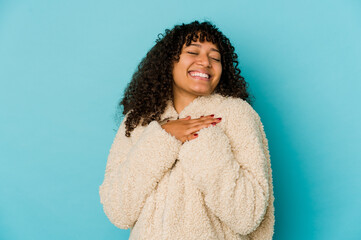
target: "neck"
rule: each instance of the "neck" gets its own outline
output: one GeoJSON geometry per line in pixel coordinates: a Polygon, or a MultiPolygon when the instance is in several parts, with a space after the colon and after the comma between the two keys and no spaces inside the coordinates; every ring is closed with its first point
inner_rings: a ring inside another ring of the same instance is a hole
{"type": "Polygon", "coordinates": [[[177,92],[173,92],[173,106],[175,110],[176,110],[179,115],[185,107],[191,103],[194,99],[198,97],[199,96],[187,94],[177,92]]]}

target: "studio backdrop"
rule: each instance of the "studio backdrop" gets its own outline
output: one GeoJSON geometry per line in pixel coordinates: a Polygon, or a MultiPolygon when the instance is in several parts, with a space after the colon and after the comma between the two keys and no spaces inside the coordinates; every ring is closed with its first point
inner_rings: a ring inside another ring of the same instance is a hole
{"type": "Polygon", "coordinates": [[[105,165],[121,116],[116,115],[117,105],[126,86],[140,61],[154,44],[158,34],[175,25],[196,20],[213,22],[231,41],[237,54],[242,75],[249,84],[249,90],[255,98],[254,108],[261,117],[269,143],[273,176],[275,203],[275,240],[318,240],[361,239],[361,176],[360,138],[361,96],[361,2],[356,0],[248,1],[244,0],[122,1],[108,0],[102,1],[84,0],[41,1],[1,0],[0,5],[0,129],[0,240],[128,239],[130,231],[116,228],[105,215],[99,197],[99,187],[104,177],[105,165]]]}

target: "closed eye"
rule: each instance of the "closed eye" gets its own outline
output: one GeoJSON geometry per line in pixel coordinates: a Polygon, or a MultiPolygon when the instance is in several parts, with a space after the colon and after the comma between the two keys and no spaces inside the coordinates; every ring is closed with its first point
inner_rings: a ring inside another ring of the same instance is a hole
{"type": "MultiPolygon", "coordinates": [[[[197,53],[193,52],[188,52],[186,53],[197,55],[197,53]]],[[[216,58],[211,58],[213,59],[219,62],[220,62],[220,60],[216,58]]]]}

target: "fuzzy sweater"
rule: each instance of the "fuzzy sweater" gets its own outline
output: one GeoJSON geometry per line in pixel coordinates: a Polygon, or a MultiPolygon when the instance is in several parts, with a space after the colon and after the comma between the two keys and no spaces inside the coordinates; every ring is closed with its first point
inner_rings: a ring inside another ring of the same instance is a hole
{"type": "Polygon", "coordinates": [[[210,95],[197,97],[178,114],[174,108],[173,102],[169,100],[160,122],[152,121],[146,126],[138,125],[131,134],[130,138],[125,137],[125,123],[128,113],[121,123],[110,150],[106,166],[104,181],[99,188],[100,200],[106,215],[115,226],[122,229],[131,229],[130,240],[209,240],[216,239],[229,240],[233,239],[244,240],[271,240],[274,232],[274,201],[271,165],[267,139],[259,115],[246,101],[238,98],[226,97],[214,93],[210,95]],[[183,143],[160,127],[168,119],[173,120],[189,116],[197,118],[215,113],[215,117],[222,117],[222,121],[214,126],[209,126],[198,131],[198,137],[183,143]]]}

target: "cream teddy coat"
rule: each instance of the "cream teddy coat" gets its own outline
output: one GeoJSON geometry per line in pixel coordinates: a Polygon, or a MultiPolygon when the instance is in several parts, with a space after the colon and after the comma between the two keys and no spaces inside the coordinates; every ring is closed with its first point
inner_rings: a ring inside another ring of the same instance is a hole
{"type": "Polygon", "coordinates": [[[122,229],[131,229],[129,240],[146,240],[209,240],[213,239],[264,240],[272,239],[274,228],[274,201],[271,165],[267,139],[259,115],[246,101],[238,98],[224,97],[217,93],[197,97],[178,114],[174,108],[172,101],[169,100],[160,122],[152,121],[146,126],[137,126],[129,138],[125,137],[125,124],[126,114],[117,132],[109,153],[103,182],[99,188],[100,200],[106,215],[115,226],[122,229]],[[209,126],[198,131],[198,137],[183,143],[160,127],[168,119],[173,120],[189,116],[197,118],[215,113],[215,117],[222,117],[222,121],[214,126],[209,126]]]}

